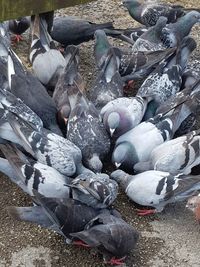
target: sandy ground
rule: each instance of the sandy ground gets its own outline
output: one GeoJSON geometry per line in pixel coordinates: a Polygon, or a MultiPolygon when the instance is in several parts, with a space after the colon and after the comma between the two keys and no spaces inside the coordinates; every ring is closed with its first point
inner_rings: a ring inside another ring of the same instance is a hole
{"type": "MultiPolygon", "coordinates": [[[[30,199],[14,185],[5,176],[1,175],[0,178],[0,267],[69,267],[73,266],[97,267],[105,266],[102,262],[101,258],[94,254],[91,250],[68,246],[64,242],[63,238],[52,232],[30,224],[13,221],[6,213],[5,207],[10,205],[21,206],[25,206],[31,204],[30,199]]],[[[200,267],[200,228],[189,211],[185,209],[184,203],[167,207],[162,214],[145,218],[136,216],[134,204],[120,191],[115,207],[122,213],[124,219],[134,227],[141,232],[140,240],[136,249],[127,258],[125,266],[130,267],[168,267],[166,266],[196,267],[200,267]]],[[[62,15],[63,13],[89,19],[96,22],[113,21],[116,27],[128,27],[136,25],[122,7],[120,7],[120,0],[100,0],[86,5],[60,10],[57,14],[62,15]]],[[[81,45],[80,49],[81,59],[81,71],[85,78],[87,88],[89,89],[91,82],[95,77],[93,54],[93,40],[91,42],[81,45]]],[[[27,65],[28,41],[28,36],[26,34],[25,39],[16,49],[19,55],[27,65]]],[[[199,32],[199,26],[194,27],[193,35],[198,43],[200,39],[199,32]]],[[[187,6],[198,6],[198,0],[191,1],[187,6]]],[[[192,58],[199,58],[199,49],[198,48],[192,58]]],[[[179,4],[185,4],[189,1],[178,1],[180,2],[170,1],[179,4]]],[[[118,46],[123,46],[123,42],[117,42],[118,46]]]]}

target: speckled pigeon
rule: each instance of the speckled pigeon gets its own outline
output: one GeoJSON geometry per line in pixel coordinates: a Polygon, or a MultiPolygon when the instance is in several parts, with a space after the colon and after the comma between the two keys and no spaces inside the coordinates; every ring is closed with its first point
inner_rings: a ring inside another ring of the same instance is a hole
{"type": "Polygon", "coordinates": [[[157,212],[161,212],[167,204],[186,200],[191,196],[198,193],[197,192],[200,188],[200,175],[191,176],[193,175],[184,175],[180,174],[176,176],[173,175],[168,172],[163,172],[154,170],[148,171],[135,175],[130,175],[121,170],[117,170],[111,174],[111,178],[118,182],[122,187],[125,191],[129,198],[135,202],[140,205],[153,207],[155,209],[147,210],[144,209],[138,210],[138,215],[146,215],[153,214],[157,212]]]}
{"type": "MultiPolygon", "coordinates": [[[[172,5],[168,3],[159,3],[155,1],[146,1],[143,3],[137,0],[124,0],[123,3],[124,5],[128,10],[131,17],[140,23],[146,25],[147,27],[155,25],[160,16],[164,16],[168,19],[168,23],[172,23],[177,21],[177,19],[185,14],[185,11],[190,10],[194,10],[191,8],[185,8],[179,5],[172,5]]],[[[194,9],[198,11],[200,9],[194,9]]]]}
{"type": "Polygon", "coordinates": [[[82,155],[80,149],[70,141],[43,128],[39,131],[34,128],[33,125],[20,118],[19,116],[15,115],[8,111],[5,111],[6,118],[12,127],[14,131],[15,137],[12,135],[7,135],[1,136],[1,129],[0,132],[0,137],[15,143],[19,144],[36,159],[41,163],[52,167],[64,175],[71,176],[75,174],[79,174],[85,171],[90,173],[90,170],[86,169],[82,164],[82,155]]]}
{"type": "Polygon", "coordinates": [[[68,92],[71,111],[68,121],[67,130],[67,138],[81,149],[83,157],[83,161],[86,166],[90,169],[95,172],[101,172],[103,166],[102,159],[109,153],[110,149],[110,139],[103,124],[100,120],[99,114],[98,112],[92,103],[88,101],[86,97],[80,92],[74,92],[72,87],[68,92]]]}
{"type": "Polygon", "coordinates": [[[180,90],[182,82],[182,74],[185,67],[187,63],[188,58],[190,54],[196,47],[196,43],[193,38],[189,37],[185,37],[180,47],[180,48],[174,56],[172,56],[170,60],[161,62],[158,66],[149,76],[143,83],[139,89],[137,95],[148,99],[148,102],[153,101],[157,107],[163,103],[171,96],[176,94],[180,90]]]}
{"type": "Polygon", "coordinates": [[[72,180],[71,184],[68,184],[72,191],[72,198],[94,208],[105,208],[109,206],[113,203],[117,196],[118,190],[118,186],[116,182],[110,179],[108,175],[104,174],[82,174],[72,180]]]}
{"type": "Polygon", "coordinates": [[[164,27],[165,27],[167,22],[167,18],[164,17],[160,17],[157,22],[155,26],[153,26],[150,28],[143,34],[138,38],[132,48],[133,51],[155,51],[167,49],[165,48],[167,47],[163,44],[162,39],[162,31],[164,27]]]}

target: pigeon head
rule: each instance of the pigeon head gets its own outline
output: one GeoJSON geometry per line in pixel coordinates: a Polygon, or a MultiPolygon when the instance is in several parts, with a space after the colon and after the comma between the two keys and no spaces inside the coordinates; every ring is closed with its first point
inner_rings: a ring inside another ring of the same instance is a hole
{"type": "Polygon", "coordinates": [[[133,170],[134,164],[138,162],[139,161],[136,152],[135,154],[135,149],[133,148],[129,142],[123,142],[116,146],[112,155],[112,161],[118,169],[121,165],[121,167],[125,168],[125,169],[133,172],[133,170]]]}
{"type": "Polygon", "coordinates": [[[123,5],[129,9],[137,7],[141,5],[141,3],[139,1],[135,0],[125,0],[121,2],[123,3],[123,5]]]}
{"type": "Polygon", "coordinates": [[[103,167],[103,165],[98,155],[93,155],[93,157],[88,160],[88,165],[87,163],[88,168],[96,173],[101,173],[101,171],[103,167]]]}
{"type": "Polygon", "coordinates": [[[114,133],[117,128],[119,127],[120,123],[120,116],[117,112],[113,112],[109,114],[107,119],[107,123],[108,129],[110,133],[110,134],[112,137],[114,133]]]}
{"type": "Polygon", "coordinates": [[[124,189],[126,189],[130,181],[133,177],[125,172],[121,170],[117,170],[113,172],[112,171],[110,178],[114,180],[124,189]]]}
{"type": "Polygon", "coordinates": [[[96,30],[94,34],[95,39],[96,43],[99,42],[101,42],[107,40],[107,38],[106,34],[104,30],[96,30]]]}

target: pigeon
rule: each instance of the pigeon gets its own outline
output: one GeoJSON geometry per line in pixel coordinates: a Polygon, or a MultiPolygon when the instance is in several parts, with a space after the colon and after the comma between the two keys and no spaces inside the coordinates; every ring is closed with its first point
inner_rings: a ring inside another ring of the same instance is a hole
{"type": "Polygon", "coordinates": [[[16,54],[10,49],[8,57],[8,81],[10,88],[9,90],[18,98],[19,98],[39,116],[43,122],[44,127],[59,135],[63,135],[57,123],[56,115],[57,111],[56,106],[54,102],[47,92],[46,89],[32,73],[26,70],[16,54]]]}
{"type": "Polygon", "coordinates": [[[33,17],[31,22],[32,26],[32,41],[29,58],[33,68],[35,74],[42,84],[50,88],[54,88],[61,72],[66,65],[66,61],[61,52],[56,49],[55,45],[48,32],[47,29],[48,26],[46,20],[41,15],[37,15],[33,17]]]}
{"type": "Polygon", "coordinates": [[[70,105],[68,95],[68,90],[72,87],[77,92],[80,88],[82,92],[84,89],[83,81],[80,74],[79,73],[78,69],[79,59],[79,51],[78,47],[71,45],[66,48],[65,52],[66,66],[60,76],[56,85],[55,89],[53,93],[53,100],[55,101],[58,111],[57,118],[61,125],[64,119],[65,125],[65,132],[66,130],[66,126],[67,122],[70,112],[70,105]]]}
{"type": "MultiPolygon", "coordinates": [[[[12,135],[2,136],[0,131],[0,137],[17,144],[20,139],[20,145],[29,153],[39,162],[46,165],[52,167],[64,175],[69,176],[77,175],[83,172],[91,172],[82,165],[82,156],[81,151],[78,147],[68,140],[47,130],[44,128],[40,129],[40,131],[36,130],[35,127],[18,116],[6,110],[5,115],[7,120],[12,127],[14,131],[12,135]]],[[[2,122],[0,121],[0,127],[2,122]]]]}
{"type": "Polygon", "coordinates": [[[73,88],[69,89],[68,94],[70,105],[71,110],[68,121],[67,128],[67,138],[72,142],[78,147],[79,147],[82,153],[84,165],[90,169],[95,172],[101,172],[103,166],[102,161],[106,155],[110,152],[110,139],[106,130],[103,124],[100,120],[99,113],[91,102],[80,92],[74,92],[73,88]]]}
{"type": "Polygon", "coordinates": [[[99,214],[102,210],[95,209],[86,205],[85,205],[78,201],[71,199],[66,200],[61,198],[47,198],[38,193],[36,190],[33,190],[34,195],[37,203],[39,203],[41,207],[8,207],[7,209],[10,216],[15,219],[21,221],[25,221],[35,223],[44,227],[49,228],[55,231],[64,237],[66,241],[66,243],[70,244],[72,243],[76,244],[76,241],[72,242],[70,234],[76,232],[82,231],[87,223],[99,214]],[[40,216],[36,216],[37,212],[40,216]]]}
{"type": "MultiPolygon", "coordinates": [[[[120,56],[120,61],[119,72],[122,77],[123,75],[122,81],[126,82],[133,79],[137,79],[146,78],[152,71],[154,67],[164,59],[166,59],[171,56],[174,52],[176,48],[167,49],[159,51],[139,51],[133,52],[132,49],[120,50],[122,49],[117,48],[117,52],[120,56]]],[[[108,50],[112,47],[108,40],[106,35],[103,30],[97,30],[95,33],[95,38],[94,55],[96,64],[99,69],[102,69],[107,58],[108,50]]]]}
{"type": "Polygon", "coordinates": [[[198,223],[199,222],[200,224],[200,194],[196,195],[198,196],[192,196],[192,197],[188,199],[186,206],[186,208],[187,208],[193,212],[198,223]]]}
{"type": "Polygon", "coordinates": [[[104,174],[82,174],[78,176],[71,182],[71,184],[66,185],[71,188],[72,192],[72,198],[94,208],[106,208],[112,204],[116,198],[117,196],[118,190],[118,186],[116,182],[110,179],[108,175],[104,174]]]}
{"type": "Polygon", "coordinates": [[[95,31],[99,29],[113,29],[113,25],[112,22],[108,22],[100,24],[93,23],[89,21],[70,16],[67,16],[63,17],[58,17],[54,18],[53,27],[51,34],[51,37],[58,42],[65,46],[73,44],[74,45],[78,45],[82,43],[90,40],[93,39],[95,31]]]}
{"type": "Polygon", "coordinates": [[[120,56],[117,48],[109,48],[106,57],[103,67],[89,92],[89,99],[95,106],[99,110],[104,106],[110,101],[119,97],[123,97],[123,86],[124,84],[119,73],[120,56]]]}
{"type": "Polygon", "coordinates": [[[39,116],[35,113],[19,98],[18,98],[10,92],[6,90],[0,89],[0,102],[2,106],[1,113],[1,120],[6,119],[2,117],[4,114],[4,109],[9,111],[14,114],[19,115],[20,118],[21,116],[21,119],[25,120],[33,126],[36,130],[41,131],[39,130],[43,127],[43,123],[39,116]]]}
{"type": "Polygon", "coordinates": [[[148,27],[153,26],[155,25],[160,16],[164,16],[168,19],[168,23],[172,23],[176,22],[179,18],[183,16],[187,10],[193,10],[191,9],[183,8],[182,6],[178,5],[171,5],[167,3],[158,3],[154,1],[145,1],[145,3],[142,3],[137,0],[123,0],[123,4],[128,10],[131,17],[135,20],[144,25],[148,27]]]}
{"type": "Polygon", "coordinates": [[[175,55],[170,58],[172,59],[161,62],[157,67],[148,77],[143,83],[137,92],[137,96],[148,98],[148,102],[153,101],[157,107],[163,103],[171,96],[176,94],[180,90],[182,82],[182,74],[185,67],[187,63],[188,58],[191,53],[196,47],[196,43],[193,38],[189,37],[185,37],[179,49],[175,55]]]}
{"type": "Polygon", "coordinates": [[[8,23],[9,25],[9,31],[14,34],[15,34],[15,36],[14,41],[18,42],[24,39],[21,36],[21,34],[25,32],[30,26],[30,18],[26,17],[22,17],[17,19],[11,20],[10,19],[8,23]]]}
{"type": "Polygon", "coordinates": [[[181,43],[184,38],[184,37],[188,36],[192,28],[195,24],[200,22],[200,12],[196,11],[191,11],[182,17],[175,23],[171,23],[167,25],[163,28],[162,33],[162,40],[164,44],[168,47],[172,47],[176,46],[180,43],[181,43]],[[182,29],[181,31],[179,30],[182,29]]]}
{"type": "Polygon", "coordinates": [[[111,101],[103,107],[100,113],[101,116],[105,127],[112,137],[117,138],[119,137],[128,131],[132,129],[140,123],[146,110],[147,103],[146,99],[144,99],[141,97],[121,97],[123,98],[118,98],[112,101],[111,101]]]}
{"type": "Polygon", "coordinates": [[[135,171],[143,171],[152,169],[160,171],[168,172],[176,176],[179,173],[186,174],[190,174],[193,167],[200,164],[200,153],[199,149],[200,145],[200,140],[199,131],[194,131],[188,134],[168,141],[154,148],[151,154],[148,162],[140,162],[135,165],[134,168],[135,171]]]}
{"type": "Polygon", "coordinates": [[[167,22],[167,18],[161,16],[156,23],[156,25],[151,27],[143,34],[138,38],[133,46],[132,45],[132,49],[135,53],[135,51],[155,51],[162,50],[166,49],[166,47],[163,43],[161,39],[162,37],[162,31],[164,27],[165,27],[167,22]]]}
{"type": "Polygon", "coordinates": [[[67,183],[71,183],[71,179],[63,175],[50,166],[44,165],[28,158],[18,149],[14,145],[10,144],[3,144],[5,145],[0,144],[0,148],[4,155],[7,159],[13,170],[15,174],[16,178],[15,177],[16,184],[23,184],[22,190],[25,187],[27,193],[31,196],[33,196],[33,188],[43,195],[47,197],[64,198],[69,198],[70,189],[64,185],[67,183]]]}
{"type": "Polygon", "coordinates": [[[155,209],[147,210],[138,210],[138,215],[148,215],[157,213],[163,211],[164,207],[168,204],[186,200],[191,196],[195,194],[200,188],[200,176],[198,175],[193,176],[180,174],[175,176],[168,172],[164,172],[153,170],[148,171],[135,175],[130,175],[121,170],[116,170],[111,174],[111,178],[118,182],[122,187],[125,191],[129,198],[139,205],[152,207],[155,209]]]}
{"type": "Polygon", "coordinates": [[[73,237],[81,240],[89,246],[96,248],[102,255],[103,253],[104,261],[108,264],[115,265],[122,265],[125,258],[136,246],[136,244],[139,238],[139,234],[133,227],[128,224],[122,219],[114,216],[107,213],[103,213],[98,215],[89,222],[82,231],[69,234],[73,237]]]}
{"type": "Polygon", "coordinates": [[[139,162],[148,161],[152,151],[155,148],[159,145],[171,139],[176,131],[179,127],[183,120],[185,120],[191,112],[191,110],[182,110],[182,108],[177,108],[172,114],[164,116],[164,114],[161,114],[147,121],[141,123],[121,136],[116,140],[115,147],[112,156],[112,161],[118,169],[120,167],[128,171],[133,172],[134,165],[139,162]]]}

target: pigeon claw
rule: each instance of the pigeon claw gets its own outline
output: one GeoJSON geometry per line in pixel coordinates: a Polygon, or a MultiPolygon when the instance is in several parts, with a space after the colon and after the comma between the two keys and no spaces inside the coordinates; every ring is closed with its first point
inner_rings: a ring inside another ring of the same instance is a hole
{"type": "Polygon", "coordinates": [[[77,241],[73,241],[73,245],[75,245],[88,248],[91,247],[82,241],[80,240],[79,240],[77,241]]]}
{"type": "Polygon", "coordinates": [[[12,38],[12,42],[17,43],[18,43],[23,40],[23,37],[20,35],[16,35],[18,34],[14,35],[14,38],[12,38]]]}
{"type": "Polygon", "coordinates": [[[123,88],[124,92],[129,92],[131,88],[132,90],[134,86],[134,80],[130,80],[130,82],[129,80],[126,86],[124,86],[124,90],[123,88]]]}
{"type": "Polygon", "coordinates": [[[126,255],[125,257],[118,259],[114,257],[113,257],[108,261],[105,263],[112,265],[116,265],[114,266],[118,265],[119,266],[124,264],[124,259],[125,261],[126,255]]]}
{"type": "Polygon", "coordinates": [[[154,209],[136,209],[138,215],[140,216],[144,216],[151,215],[156,213],[156,210],[154,209]]]}

